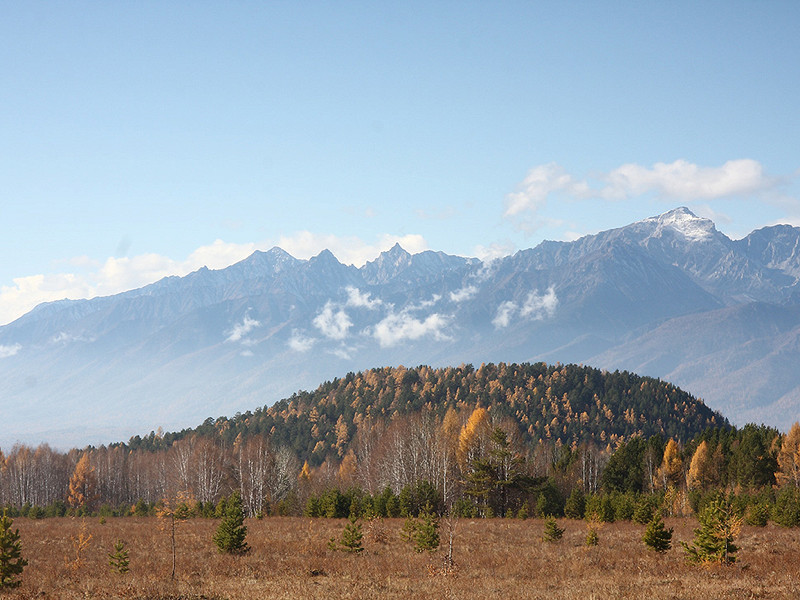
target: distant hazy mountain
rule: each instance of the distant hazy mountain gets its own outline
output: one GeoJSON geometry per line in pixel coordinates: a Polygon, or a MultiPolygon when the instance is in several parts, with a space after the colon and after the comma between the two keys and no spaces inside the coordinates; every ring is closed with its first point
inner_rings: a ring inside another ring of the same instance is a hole
{"type": "Polygon", "coordinates": [[[324,380],[376,366],[537,361],[581,362],[609,370],[624,369],[668,380],[701,397],[735,423],[764,422],[785,429],[800,418],[800,229],[786,226],[766,227],[740,240],[730,240],[709,221],[681,208],[634,224],[570,242],[547,242],[490,263],[430,251],[412,255],[397,246],[360,268],[340,264],[328,250],[309,260],[297,260],[277,247],[215,272],[204,268],[182,278],[170,277],[145,287],[109,297],[44,304],[0,330],[0,400],[3,416],[0,447],[19,441],[73,445],[123,439],[161,426],[170,429],[192,426],[205,419],[270,404],[300,389],[313,389],[324,380]]]}

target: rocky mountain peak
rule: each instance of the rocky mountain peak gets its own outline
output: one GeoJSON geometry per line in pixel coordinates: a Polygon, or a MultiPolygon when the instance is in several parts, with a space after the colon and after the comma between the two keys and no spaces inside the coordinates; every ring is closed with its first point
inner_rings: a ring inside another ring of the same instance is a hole
{"type": "Polygon", "coordinates": [[[652,227],[651,237],[662,237],[666,231],[680,234],[688,241],[696,242],[709,241],[714,237],[716,230],[713,221],[697,216],[686,207],[680,207],[657,216],[646,219],[642,222],[652,227]]]}

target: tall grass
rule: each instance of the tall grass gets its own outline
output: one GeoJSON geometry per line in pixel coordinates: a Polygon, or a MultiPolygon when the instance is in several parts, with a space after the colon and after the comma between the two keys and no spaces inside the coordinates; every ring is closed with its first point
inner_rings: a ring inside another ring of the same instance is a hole
{"type": "MultiPolygon", "coordinates": [[[[277,517],[247,522],[250,553],[244,556],[221,555],[212,541],[217,521],[197,519],[178,524],[176,535],[176,579],[170,580],[172,565],[171,542],[156,518],[92,519],[16,519],[28,563],[21,588],[8,594],[8,598],[118,598],[148,600],[253,599],[424,598],[636,598],[661,599],[800,598],[800,532],[795,529],[745,527],[739,540],[739,562],[734,566],[709,569],[687,565],[682,550],[674,548],[662,556],[648,551],[641,539],[644,527],[630,523],[605,524],[598,547],[586,548],[586,523],[567,520],[558,521],[566,529],[560,544],[542,544],[543,520],[460,520],[455,531],[452,554],[457,568],[445,576],[441,567],[447,549],[421,554],[400,539],[401,519],[385,520],[386,539],[376,543],[365,537],[365,552],[356,555],[327,550],[328,539],[341,533],[344,520],[277,517]],[[108,555],[120,539],[125,541],[130,560],[130,572],[121,576],[109,566],[108,555]],[[82,553],[80,568],[73,568],[74,542],[84,528],[92,538],[82,553]]],[[[691,541],[694,519],[667,520],[675,530],[673,540],[691,541]]]]}

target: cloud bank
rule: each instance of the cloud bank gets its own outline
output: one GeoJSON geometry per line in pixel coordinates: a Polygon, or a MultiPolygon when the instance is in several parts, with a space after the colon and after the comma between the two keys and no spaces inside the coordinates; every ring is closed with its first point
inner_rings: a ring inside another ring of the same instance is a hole
{"type": "Polygon", "coordinates": [[[625,200],[640,196],[652,195],[686,202],[734,197],[765,192],[774,189],[780,182],[777,178],[768,176],[759,162],[751,159],[729,160],[719,167],[700,166],[684,160],[677,160],[671,163],[656,162],[651,168],[632,163],[625,164],[607,173],[600,173],[589,179],[583,179],[570,174],[561,166],[555,163],[537,166],[531,169],[515,191],[506,195],[504,217],[520,220],[520,226],[530,228],[529,218],[543,208],[550,198],[555,197],[579,200],[592,198],[613,201],[625,200]]]}

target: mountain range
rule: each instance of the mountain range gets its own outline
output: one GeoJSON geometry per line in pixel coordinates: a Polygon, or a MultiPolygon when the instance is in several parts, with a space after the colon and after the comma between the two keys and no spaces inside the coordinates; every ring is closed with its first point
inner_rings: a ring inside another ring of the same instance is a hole
{"type": "Polygon", "coordinates": [[[609,370],[626,370],[667,380],[697,396],[736,424],[763,423],[786,430],[800,415],[800,229],[783,225],[762,228],[734,241],[684,207],[663,214],[571,242],[548,242],[490,262],[429,251],[411,255],[398,245],[359,268],[340,263],[329,250],[302,261],[275,247],[221,270],[201,269],[184,277],[169,277],[141,288],[113,296],[46,303],[0,329],[0,403],[3,415],[0,448],[18,441],[66,446],[115,441],[160,427],[171,429],[193,426],[207,418],[233,414],[267,404],[351,371],[404,364],[440,366],[501,361],[581,363],[609,370]]]}

